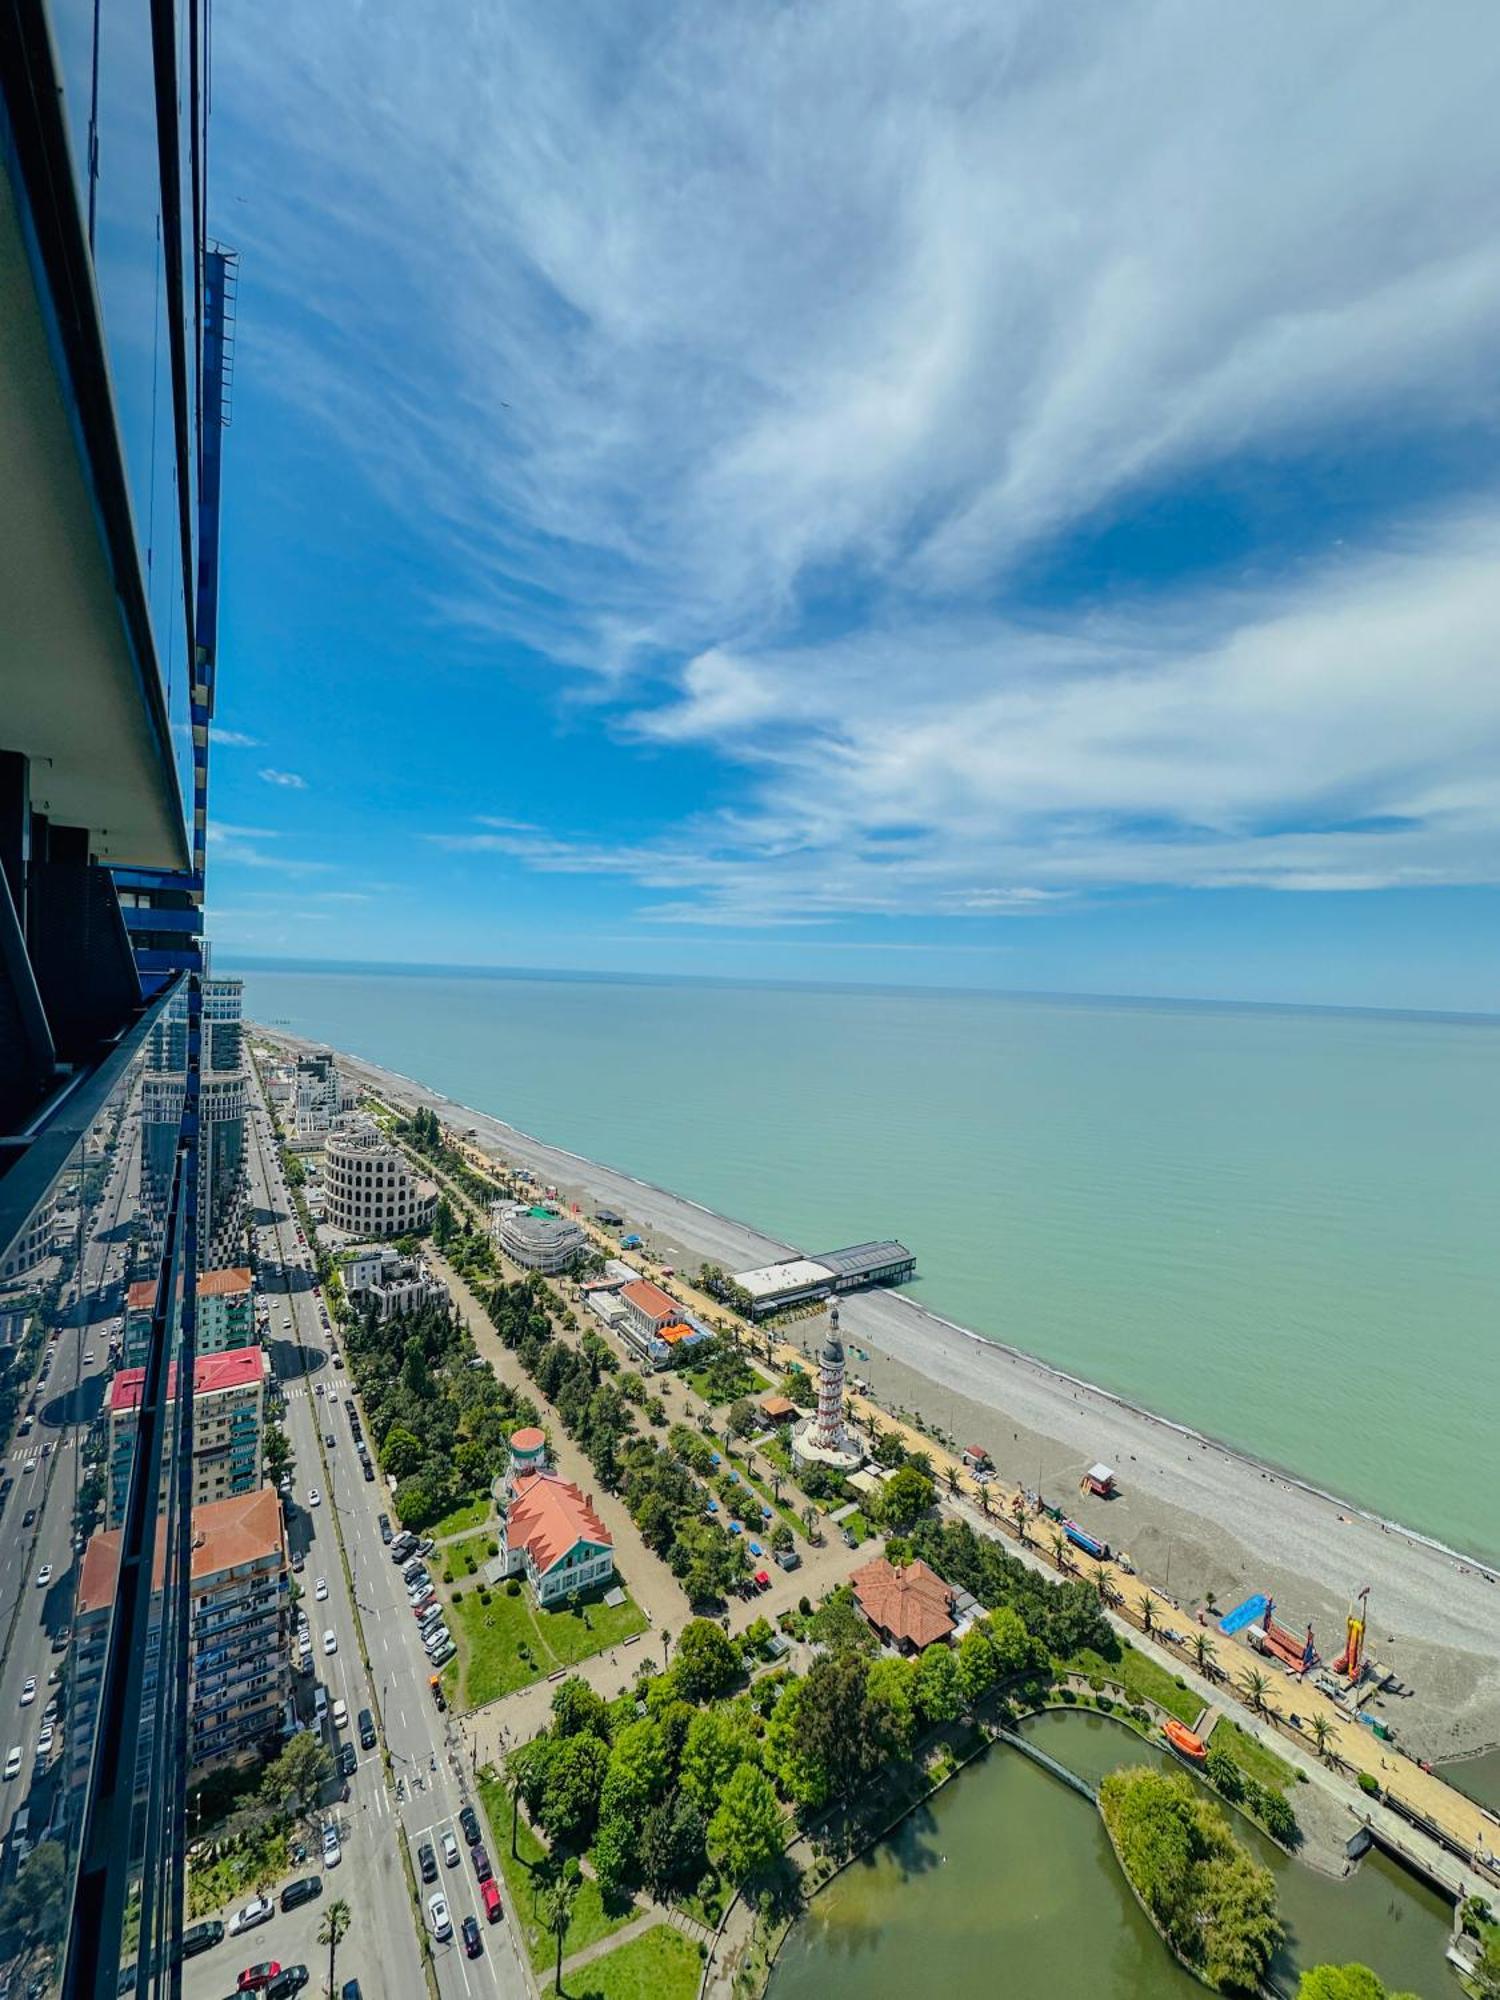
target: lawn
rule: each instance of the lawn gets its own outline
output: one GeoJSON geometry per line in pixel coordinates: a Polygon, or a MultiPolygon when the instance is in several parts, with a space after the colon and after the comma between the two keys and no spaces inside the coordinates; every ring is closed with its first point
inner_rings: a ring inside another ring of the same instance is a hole
{"type": "Polygon", "coordinates": [[[485,1532],[463,1537],[442,1547],[435,1553],[434,1561],[441,1560],[442,1570],[449,1570],[460,1587],[467,1587],[470,1578],[480,1574],[491,1559],[490,1544],[497,1538],[485,1532]]]}
{"type": "Polygon", "coordinates": [[[1188,1724],[1195,1721],[1203,1705],[1200,1697],[1179,1683],[1168,1671],[1127,1642],[1122,1642],[1121,1658],[1116,1662],[1108,1662],[1091,1649],[1086,1649],[1059,1663],[1063,1667],[1090,1677],[1098,1677],[1121,1684],[1133,1698],[1153,1701],[1162,1709],[1188,1724]]]}
{"type": "Polygon", "coordinates": [[[462,1688],[461,1706],[474,1709],[614,1645],[646,1628],[645,1616],[630,1597],[614,1608],[596,1600],[586,1600],[577,1614],[567,1609],[541,1610],[534,1606],[528,1590],[511,1597],[503,1586],[492,1592],[486,1605],[475,1589],[466,1589],[450,1611],[450,1624],[460,1655],[445,1673],[449,1685],[462,1688]]]}
{"type": "MultiPolygon", "coordinates": [[[[535,1869],[546,1860],[546,1851],[522,1817],[517,1824],[517,1854],[511,1852],[512,1805],[509,1793],[501,1778],[491,1775],[480,1778],[479,1791],[490,1830],[489,1852],[503,1875],[511,1908],[522,1933],[533,1969],[541,1970],[555,1964],[556,1944],[536,1915],[534,1905],[535,1869]]],[[[564,1946],[565,1958],[619,1929],[638,1914],[632,1905],[613,1915],[605,1911],[597,1884],[587,1876],[581,1880],[564,1946]]]]}
{"type": "Polygon", "coordinates": [[[599,1957],[565,1979],[566,2000],[695,2000],[702,1974],[702,1961],[696,1944],[664,1922],[599,1957]]]}
{"type": "Polygon", "coordinates": [[[1244,1774],[1261,1785],[1284,1793],[1297,1782],[1297,1772],[1286,1762],[1227,1717],[1221,1717],[1210,1736],[1210,1746],[1228,1755],[1244,1774]]]}
{"type": "Polygon", "coordinates": [[[429,1527],[426,1532],[436,1541],[441,1542],[446,1537],[477,1528],[493,1519],[493,1503],[487,1495],[461,1506],[429,1527]]]}

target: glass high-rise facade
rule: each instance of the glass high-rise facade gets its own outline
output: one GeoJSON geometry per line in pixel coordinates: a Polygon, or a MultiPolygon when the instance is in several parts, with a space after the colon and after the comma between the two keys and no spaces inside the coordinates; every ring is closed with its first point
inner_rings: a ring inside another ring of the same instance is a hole
{"type": "Polygon", "coordinates": [[[217,670],[218,511],[236,261],[207,235],[207,0],[0,0],[0,1447],[0,1600],[15,1606],[0,1682],[14,1746],[0,1797],[0,1880],[19,1889],[0,1967],[8,1991],[73,1996],[173,1993],[183,1924],[185,1774],[191,1737],[192,1397],[170,1398],[171,1380],[193,1378],[197,1270],[243,1237],[244,1114],[237,992],[206,978],[202,935],[208,744],[217,670]],[[124,1359],[127,1316],[142,1378],[131,1462],[107,1528],[109,1378],[124,1359]]]}

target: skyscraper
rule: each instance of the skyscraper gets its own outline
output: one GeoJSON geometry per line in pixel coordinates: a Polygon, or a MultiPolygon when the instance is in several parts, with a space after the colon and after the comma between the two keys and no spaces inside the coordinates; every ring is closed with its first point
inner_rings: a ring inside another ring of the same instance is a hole
{"type": "Polygon", "coordinates": [[[26,1409],[59,1446],[28,1521],[0,1506],[4,1538],[23,1574],[34,1565],[47,1588],[21,1591],[0,1683],[0,1708],[22,1714],[18,1681],[50,1657],[63,1692],[56,1750],[19,1725],[36,1762],[5,1785],[0,1812],[7,1876],[45,1842],[50,1952],[19,1975],[51,1997],[170,1993],[182,1930],[193,1531],[192,1397],[168,1394],[195,1362],[196,1269],[243,1229],[243,1113],[237,994],[206,977],[202,940],[209,736],[216,693],[219,499],[236,260],[207,235],[207,0],[153,0],[150,8],[55,8],[45,0],[0,0],[0,1273],[5,1429],[26,1409]],[[83,1445],[127,1311],[142,1373],[109,1575],[96,1563],[83,1599],[72,1522],[88,1513],[83,1445]],[[77,1393],[39,1397],[42,1353],[77,1393]]]}

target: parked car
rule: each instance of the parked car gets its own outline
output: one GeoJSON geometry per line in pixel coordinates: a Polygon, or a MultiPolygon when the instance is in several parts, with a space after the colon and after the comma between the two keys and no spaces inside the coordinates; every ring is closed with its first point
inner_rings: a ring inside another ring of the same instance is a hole
{"type": "Polygon", "coordinates": [[[364,1480],[368,1483],[373,1483],[375,1476],[375,1471],[372,1463],[368,1456],[361,1454],[361,1469],[364,1480]]]}
{"type": "Polygon", "coordinates": [[[441,1943],[452,1939],[453,1928],[448,1904],[444,1894],[436,1893],[429,1898],[428,1907],[431,1926],[434,1938],[441,1943]]]}
{"type": "Polygon", "coordinates": [[[352,1776],[357,1768],[357,1754],[352,1743],[345,1742],[341,1744],[336,1757],[336,1768],[339,1775],[345,1778],[352,1776]]]}
{"type": "Polygon", "coordinates": [[[435,1881],[438,1876],[438,1868],[435,1851],[430,1842],[424,1841],[418,1846],[418,1858],[420,1874],[423,1881],[429,1883],[435,1881]]]}
{"type": "Polygon", "coordinates": [[[367,1708],[359,1711],[358,1718],[358,1730],[361,1746],[366,1749],[376,1748],[377,1734],[372,1712],[367,1708]]]}
{"type": "Polygon", "coordinates": [[[481,1883],[480,1892],[487,1919],[491,1923],[499,1922],[503,1913],[503,1906],[499,1887],[492,1878],[481,1883]]]}
{"type": "Polygon", "coordinates": [[[382,1512],[378,1517],[378,1523],[383,1543],[389,1547],[394,1539],[389,1516],[382,1512]]]}
{"type": "Polygon", "coordinates": [[[281,1891],[280,1906],[283,1913],[287,1913],[320,1896],[322,1889],[321,1877],[314,1875],[292,1881],[281,1891]]]}
{"type": "Polygon", "coordinates": [[[457,1866],[460,1859],[460,1852],[458,1842],[451,1828],[445,1828],[441,1835],[444,1863],[449,1867],[457,1866]]]}
{"type": "Polygon", "coordinates": [[[217,1919],[211,1919],[193,1926],[183,1932],[181,1948],[183,1957],[188,1958],[213,1948],[223,1941],[226,1935],[225,1925],[217,1919]]]}
{"type": "Polygon", "coordinates": [[[491,1879],[493,1872],[492,1866],[486,1850],[482,1844],[475,1843],[470,1852],[476,1878],[481,1883],[491,1879]]]}
{"type": "Polygon", "coordinates": [[[473,1805],[467,1804],[460,1809],[459,1820],[461,1829],[468,1844],[474,1846],[480,1842],[482,1835],[479,1819],[473,1805]]]}
{"type": "Polygon", "coordinates": [[[281,1970],[280,1962],[272,1960],[252,1965],[242,1970],[238,1977],[236,1990],[240,1993],[257,1992],[266,1986],[281,1970]]]}
{"type": "Polygon", "coordinates": [[[290,2000],[308,1984],[310,1975],[306,1966],[302,1964],[295,1964],[286,1967],[268,1983],[266,1990],[266,2000],[290,2000]]]}
{"type": "Polygon", "coordinates": [[[476,1919],[471,1915],[466,1915],[462,1921],[461,1934],[464,1949],[467,1956],[472,1959],[481,1955],[483,1949],[481,1933],[476,1919]]]}
{"type": "Polygon", "coordinates": [[[334,1868],[341,1864],[342,1856],[341,1843],[337,1827],[330,1822],[323,1830],[322,1843],[323,1857],[326,1868],[334,1868]]]}
{"type": "Polygon", "coordinates": [[[230,1920],[228,1930],[229,1936],[238,1936],[270,1920],[275,1913],[275,1905],[268,1897],[257,1895],[239,1909],[230,1920]]]}

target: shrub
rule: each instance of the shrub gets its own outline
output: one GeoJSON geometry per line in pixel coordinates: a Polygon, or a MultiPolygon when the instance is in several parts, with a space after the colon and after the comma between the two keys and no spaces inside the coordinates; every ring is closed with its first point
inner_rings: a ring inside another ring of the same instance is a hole
{"type": "Polygon", "coordinates": [[[1358,1774],[1357,1781],[1360,1790],[1368,1796],[1378,1796],[1380,1789],[1379,1784],[1372,1774],[1366,1771],[1362,1771],[1358,1774]]]}
{"type": "Polygon", "coordinates": [[[463,1594],[462,1589],[454,1589],[452,1596],[452,1602],[456,1605],[462,1602],[463,1594]]]}
{"type": "Polygon", "coordinates": [[[492,1559],[499,1557],[499,1545],[498,1540],[494,1538],[490,1538],[487,1543],[487,1556],[492,1559]]]}
{"type": "Polygon", "coordinates": [[[445,1566],[441,1573],[441,1580],[444,1584],[451,1585],[454,1579],[451,1567],[445,1566]]]}
{"type": "Polygon", "coordinates": [[[1101,1693],[1097,1699],[1097,1706],[1103,1713],[1113,1713],[1115,1703],[1109,1696],[1101,1693]]]}
{"type": "Polygon", "coordinates": [[[1077,1692],[1070,1687],[1065,1687],[1060,1690],[1060,1698],[1065,1704],[1074,1705],[1078,1702],[1077,1692]]]}

